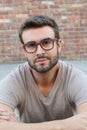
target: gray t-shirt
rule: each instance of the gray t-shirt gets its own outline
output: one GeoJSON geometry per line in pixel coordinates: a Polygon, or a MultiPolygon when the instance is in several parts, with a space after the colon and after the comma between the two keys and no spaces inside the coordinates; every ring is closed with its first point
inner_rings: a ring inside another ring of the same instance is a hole
{"type": "Polygon", "coordinates": [[[9,106],[13,109],[18,108],[22,121],[27,123],[31,122],[31,123],[47,121],[62,119],[67,118],[72,116],[76,110],[77,106],[81,104],[82,103],[87,102],[87,76],[82,72],[71,65],[68,64],[68,63],[61,61],[59,61],[60,67],[59,71],[57,75],[56,79],[51,91],[47,97],[44,96],[40,91],[35,81],[34,80],[32,75],[29,69],[29,66],[27,62],[22,64],[21,64],[16,68],[4,79],[0,82],[0,103],[3,103],[9,106]]]}

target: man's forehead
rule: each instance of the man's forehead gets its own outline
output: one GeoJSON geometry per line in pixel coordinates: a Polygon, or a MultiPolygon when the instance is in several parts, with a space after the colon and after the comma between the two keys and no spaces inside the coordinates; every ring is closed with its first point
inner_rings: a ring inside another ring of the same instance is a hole
{"type": "Polygon", "coordinates": [[[48,38],[54,38],[55,36],[54,32],[52,28],[48,26],[44,26],[46,27],[34,28],[36,29],[31,28],[33,29],[28,29],[23,31],[22,37],[25,42],[30,41],[34,40],[32,41],[39,41],[37,40],[41,41],[40,40],[50,37],[48,38]]]}
{"type": "Polygon", "coordinates": [[[46,31],[53,31],[54,32],[52,27],[48,26],[42,26],[44,27],[32,28],[28,28],[23,31],[23,33],[26,32],[31,32],[29,33],[33,32],[46,31]]]}

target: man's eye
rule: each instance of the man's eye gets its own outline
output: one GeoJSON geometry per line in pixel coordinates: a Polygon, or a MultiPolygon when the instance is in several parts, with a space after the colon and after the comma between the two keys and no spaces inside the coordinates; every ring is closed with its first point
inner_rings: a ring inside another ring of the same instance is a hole
{"type": "Polygon", "coordinates": [[[29,47],[35,47],[37,45],[34,43],[30,43],[26,46],[29,47]]]}
{"type": "Polygon", "coordinates": [[[48,40],[46,40],[42,42],[44,43],[42,44],[48,44],[52,41],[48,40]]]}

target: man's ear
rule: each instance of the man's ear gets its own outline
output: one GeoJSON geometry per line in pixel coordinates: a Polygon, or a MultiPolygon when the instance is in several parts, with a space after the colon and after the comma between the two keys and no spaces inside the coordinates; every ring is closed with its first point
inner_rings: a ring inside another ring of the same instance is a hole
{"type": "Polygon", "coordinates": [[[58,51],[61,52],[62,44],[62,40],[60,39],[58,39],[58,44],[57,42],[58,46],[58,51]]]}

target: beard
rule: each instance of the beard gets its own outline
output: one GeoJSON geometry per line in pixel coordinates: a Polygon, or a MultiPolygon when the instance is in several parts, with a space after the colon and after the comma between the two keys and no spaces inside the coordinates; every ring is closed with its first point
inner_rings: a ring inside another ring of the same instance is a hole
{"type": "Polygon", "coordinates": [[[38,57],[34,59],[33,63],[32,64],[28,58],[27,59],[28,63],[31,68],[40,73],[45,73],[52,69],[58,62],[59,58],[59,54],[58,50],[56,55],[55,55],[51,58],[47,56],[38,56],[38,57]],[[35,64],[38,59],[42,59],[40,58],[45,58],[49,61],[48,65],[42,64],[38,67],[39,66],[35,64]]]}

